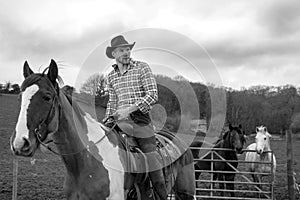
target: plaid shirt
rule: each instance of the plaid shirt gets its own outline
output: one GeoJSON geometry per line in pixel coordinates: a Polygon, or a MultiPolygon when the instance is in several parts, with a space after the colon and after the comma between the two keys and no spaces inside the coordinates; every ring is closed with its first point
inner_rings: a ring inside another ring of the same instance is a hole
{"type": "Polygon", "coordinates": [[[119,109],[127,108],[135,104],[144,114],[150,111],[151,107],[158,99],[158,94],[156,81],[148,64],[143,62],[133,61],[124,72],[123,74],[120,73],[117,64],[113,65],[114,69],[108,74],[107,81],[107,86],[109,94],[109,100],[107,105],[106,116],[107,117],[112,114],[119,109]]]}

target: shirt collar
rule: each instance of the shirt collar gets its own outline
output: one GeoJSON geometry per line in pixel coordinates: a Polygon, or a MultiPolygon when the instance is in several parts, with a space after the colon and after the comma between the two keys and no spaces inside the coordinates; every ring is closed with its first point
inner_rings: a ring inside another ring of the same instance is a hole
{"type": "MultiPolygon", "coordinates": [[[[130,63],[125,71],[127,71],[135,66],[135,61],[134,63],[130,63]]],[[[112,66],[116,72],[119,72],[118,65],[117,64],[113,64],[112,66]]]]}

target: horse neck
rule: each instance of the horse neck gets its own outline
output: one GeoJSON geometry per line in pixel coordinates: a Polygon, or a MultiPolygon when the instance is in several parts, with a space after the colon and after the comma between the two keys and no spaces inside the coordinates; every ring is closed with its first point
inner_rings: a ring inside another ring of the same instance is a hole
{"type": "Polygon", "coordinates": [[[78,161],[82,159],[86,152],[85,147],[80,138],[78,134],[83,135],[87,131],[79,118],[81,116],[77,116],[75,112],[73,112],[72,107],[68,102],[67,98],[61,93],[60,98],[61,109],[60,112],[59,127],[57,132],[53,137],[58,149],[59,153],[65,154],[61,156],[67,168],[68,172],[78,172],[83,166],[84,162],[79,163],[78,161]]]}
{"type": "MultiPolygon", "coordinates": [[[[217,147],[215,148],[219,148],[232,149],[232,145],[231,145],[229,140],[228,139],[228,135],[224,138],[221,138],[223,139],[219,142],[220,143],[216,145],[217,147]]],[[[234,155],[236,155],[236,153],[232,151],[220,151],[218,152],[224,156],[224,158],[233,158],[234,155]]],[[[229,133],[228,133],[227,134],[231,134],[229,133]]]]}
{"type": "Polygon", "coordinates": [[[220,144],[221,148],[232,148],[232,145],[231,145],[229,140],[228,139],[229,136],[227,136],[231,133],[227,132],[229,133],[225,133],[227,134],[225,138],[222,138],[221,143],[220,144]]]}
{"type": "Polygon", "coordinates": [[[268,142],[265,144],[264,151],[261,156],[263,159],[266,159],[266,157],[268,161],[272,161],[271,160],[272,153],[270,152],[264,152],[267,151],[271,151],[270,145],[270,141],[268,137],[268,142]]]}

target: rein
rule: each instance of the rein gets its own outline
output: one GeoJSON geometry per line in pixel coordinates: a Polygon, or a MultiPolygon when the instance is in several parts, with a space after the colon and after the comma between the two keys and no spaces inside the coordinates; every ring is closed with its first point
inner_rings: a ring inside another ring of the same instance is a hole
{"type": "MultiPolygon", "coordinates": [[[[56,96],[53,98],[50,110],[49,111],[46,118],[40,122],[38,126],[34,129],[34,133],[39,143],[51,152],[57,155],[62,156],[69,156],[78,154],[89,148],[89,145],[88,145],[82,149],[76,152],[70,153],[60,153],[52,149],[48,144],[53,142],[54,144],[55,142],[55,141],[51,139],[51,140],[44,142],[43,139],[44,141],[47,137],[48,136],[44,136],[45,137],[44,139],[42,134],[42,133],[46,133],[48,131],[46,129],[51,122],[55,116],[55,111],[52,110],[55,109],[55,101],[57,101],[58,95],[58,93],[54,87],[53,88],[56,93],[56,96]]],[[[103,136],[96,142],[93,144],[95,145],[99,143],[112,132],[116,125],[116,123],[114,123],[114,125],[107,131],[108,133],[106,134],[106,131],[103,129],[105,133],[105,135],[103,136]]],[[[55,134],[57,131],[58,130],[45,134],[47,135],[51,134],[55,134]]],[[[60,106],[59,109],[60,111],[60,106]]]]}
{"type": "MultiPolygon", "coordinates": [[[[46,144],[48,144],[52,142],[56,143],[52,140],[50,140],[46,142],[43,142],[42,135],[41,131],[42,132],[47,132],[47,130],[42,131],[40,130],[44,127],[46,127],[50,124],[45,123],[49,120],[50,122],[51,121],[53,120],[54,116],[50,117],[53,118],[50,120],[49,119],[51,114],[55,108],[55,100],[58,98],[56,97],[55,97],[52,102],[52,103],[51,107],[47,116],[38,126],[38,128],[36,128],[35,127],[34,132],[39,143],[51,152],[57,155],[61,156],[65,156],[74,155],[79,153],[85,150],[87,148],[84,148],[81,150],[77,152],[72,153],[64,154],[54,151],[51,147],[46,144]]],[[[54,134],[58,131],[56,129],[56,131],[49,133],[46,135],[50,134],[54,134]]],[[[55,115],[55,112],[54,113],[55,115]]]]}
{"type": "MultiPolygon", "coordinates": [[[[75,155],[84,151],[85,150],[89,148],[89,145],[88,145],[81,150],[77,151],[78,152],[64,154],[53,150],[52,148],[47,145],[48,144],[52,142],[56,143],[52,140],[50,140],[46,142],[43,142],[41,138],[42,136],[40,132],[40,128],[42,124],[46,124],[46,122],[51,112],[54,107],[54,103],[53,103],[51,108],[48,114],[48,117],[39,124],[39,128],[36,128],[34,131],[35,134],[39,143],[51,152],[57,155],[62,156],[68,156],[75,155]]],[[[107,135],[105,130],[104,129],[105,135],[103,136],[96,142],[93,144],[95,145],[99,143],[106,137],[111,133],[112,133],[114,128],[115,128],[116,124],[116,123],[107,131],[107,135]]],[[[56,131],[57,132],[52,132],[54,133],[58,132],[56,131]]]]}

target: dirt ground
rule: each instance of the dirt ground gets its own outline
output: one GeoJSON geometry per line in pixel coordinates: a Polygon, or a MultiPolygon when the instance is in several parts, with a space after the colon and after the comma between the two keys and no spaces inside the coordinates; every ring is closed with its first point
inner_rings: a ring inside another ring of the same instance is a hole
{"type": "MultiPolygon", "coordinates": [[[[64,174],[65,170],[59,157],[50,153],[43,153],[39,151],[33,158],[18,158],[18,170],[17,183],[18,199],[37,199],[41,200],[48,199],[64,199],[63,186],[64,174]]],[[[10,150],[9,143],[9,138],[15,126],[18,113],[18,103],[17,96],[11,95],[2,95],[0,98],[0,142],[1,140],[0,151],[0,200],[12,199],[13,171],[13,156],[10,150]]],[[[288,199],[287,189],[286,160],[286,144],[285,140],[277,140],[272,142],[271,146],[276,156],[278,165],[275,182],[275,196],[277,200],[283,200],[288,199]]],[[[293,139],[294,155],[294,170],[296,173],[296,180],[300,183],[300,139],[293,139]]],[[[296,199],[300,199],[299,193],[298,192],[296,199]]]]}

